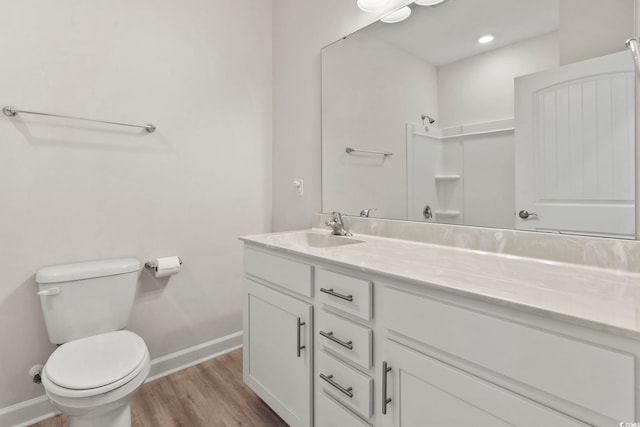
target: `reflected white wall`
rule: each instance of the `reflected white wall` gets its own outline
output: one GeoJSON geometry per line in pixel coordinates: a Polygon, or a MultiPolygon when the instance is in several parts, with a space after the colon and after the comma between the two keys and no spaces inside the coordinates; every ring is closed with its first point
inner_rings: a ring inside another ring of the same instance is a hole
{"type": "Polygon", "coordinates": [[[559,66],[559,49],[557,33],[551,33],[513,44],[440,67],[438,71],[439,126],[444,128],[513,118],[514,110],[513,78],[559,66]]]}
{"type": "Polygon", "coordinates": [[[323,105],[322,113],[324,146],[322,152],[323,164],[331,165],[323,176],[324,209],[330,211],[336,210],[351,215],[357,215],[362,209],[375,208],[373,215],[377,217],[406,218],[407,183],[406,172],[406,123],[419,121],[422,114],[435,116],[437,109],[437,89],[436,68],[410,54],[379,40],[361,33],[340,41],[323,51],[322,58],[323,85],[322,89],[323,105]],[[360,153],[346,154],[346,147],[394,153],[387,157],[360,153]]]}

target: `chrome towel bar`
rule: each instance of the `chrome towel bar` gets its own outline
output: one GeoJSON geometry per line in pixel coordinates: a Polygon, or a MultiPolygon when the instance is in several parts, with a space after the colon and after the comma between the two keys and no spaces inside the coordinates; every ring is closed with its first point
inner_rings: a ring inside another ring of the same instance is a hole
{"type": "Polygon", "coordinates": [[[2,112],[8,117],[14,117],[19,113],[24,114],[28,114],[52,117],[56,117],[77,120],[101,123],[132,127],[141,128],[145,129],[148,133],[153,133],[156,129],[155,125],[151,124],[142,125],[117,122],[84,118],[72,116],[55,114],[39,112],[24,110],[17,109],[13,107],[9,106],[4,106],[2,112]]]}
{"type": "Polygon", "coordinates": [[[394,154],[390,152],[374,151],[364,150],[347,147],[345,151],[349,154],[356,153],[360,153],[375,154],[382,155],[385,157],[391,156],[394,154]]]}

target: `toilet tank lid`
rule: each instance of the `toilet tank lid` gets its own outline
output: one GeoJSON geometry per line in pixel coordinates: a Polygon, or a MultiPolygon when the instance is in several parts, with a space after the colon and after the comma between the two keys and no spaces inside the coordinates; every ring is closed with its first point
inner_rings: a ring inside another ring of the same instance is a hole
{"type": "Polygon", "coordinates": [[[41,284],[48,283],[56,283],[115,275],[138,271],[140,270],[140,262],[134,258],[119,258],[115,259],[101,260],[68,264],[50,266],[42,268],[36,273],[36,282],[41,284]]]}

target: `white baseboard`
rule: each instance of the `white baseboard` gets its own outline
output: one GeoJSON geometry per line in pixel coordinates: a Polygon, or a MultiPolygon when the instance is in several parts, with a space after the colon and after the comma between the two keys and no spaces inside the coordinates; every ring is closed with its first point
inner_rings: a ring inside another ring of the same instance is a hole
{"type": "Polygon", "coordinates": [[[5,408],[0,409],[0,426],[17,427],[26,427],[38,422],[54,416],[59,413],[49,402],[45,395],[33,399],[21,402],[5,408]]]}
{"type": "Polygon", "coordinates": [[[149,382],[171,374],[176,372],[222,355],[241,347],[242,345],[242,331],[240,331],[220,338],[213,340],[170,354],[152,360],[150,374],[145,382],[149,382]]]}
{"type": "MultiPolygon", "coordinates": [[[[213,340],[164,356],[152,360],[150,374],[145,382],[149,382],[222,355],[242,346],[242,331],[213,340]]],[[[45,395],[33,399],[21,402],[5,408],[0,408],[0,426],[13,427],[25,427],[54,416],[59,413],[48,401],[45,395]]]]}

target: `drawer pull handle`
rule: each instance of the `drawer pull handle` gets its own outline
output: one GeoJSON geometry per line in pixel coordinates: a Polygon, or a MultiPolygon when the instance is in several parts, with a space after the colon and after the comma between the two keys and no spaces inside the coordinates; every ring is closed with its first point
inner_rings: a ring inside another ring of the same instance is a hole
{"type": "Polygon", "coordinates": [[[334,342],[350,350],[353,350],[353,344],[351,340],[346,342],[339,339],[333,336],[333,332],[325,332],[321,330],[319,334],[326,338],[333,342],[334,342]]]}
{"type": "Polygon", "coordinates": [[[382,364],[382,414],[385,415],[387,414],[387,405],[393,400],[387,396],[387,374],[392,370],[391,366],[390,368],[385,360],[382,364]]]}
{"type": "Polygon", "coordinates": [[[300,358],[301,356],[301,350],[305,349],[306,347],[305,345],[301,345],[301,326],[303,326],[307,323],[301,321],[301,318],[297,317],[297,357],[300,358]]]}
{"type": "Polygon", "coordinates": [[[328,375],[328,376],[322,373],[320,373],[320,377],[327,382],[332,386],[350,398],[354,398],[353,397],[352,387],[345,388],[333,380],[333,375],[328,375]]]}
{"type": "Polygon", "coordinates": [[[345,295],[335,292],[334,292],[333,288],[331,289],[320,288],[320,291],[327,294],[347,301],[352,302],[353,300],[353,295],[345,295]]]}

